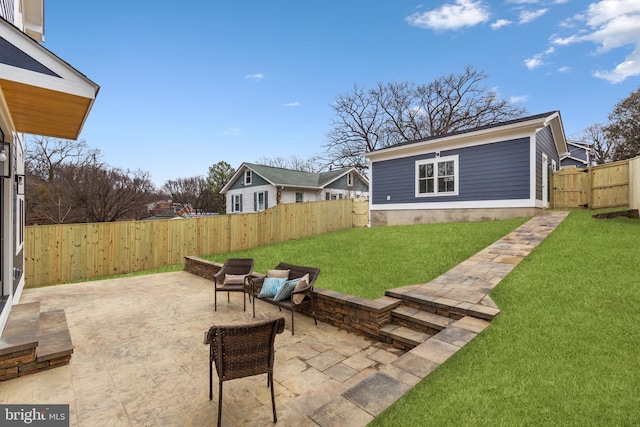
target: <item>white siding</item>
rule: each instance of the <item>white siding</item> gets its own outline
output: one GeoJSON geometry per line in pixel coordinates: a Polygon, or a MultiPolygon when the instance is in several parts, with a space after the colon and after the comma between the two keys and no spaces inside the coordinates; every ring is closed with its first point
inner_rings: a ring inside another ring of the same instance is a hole
{"type": "Polygon", "coordinates": [[[258,192],[268,191],[268,195],[267,204],[268,208],[272,207],[276,205],[276,188],[270,185],[265,185],[261,186],[256,186],[244,187],[240,189],[229,190],[226,194],[226,214],[237,213],[248,213],[255,212],[254,205],[254,194],[258,192]],[[237,195],[242,194],[242,212],[232,212],[232,195],[237,195]]]}
{"type": "Polygon", "coordinates": [[[322,191],[320,200],[327,200],[326,193],[330,193],[330,200],[336,199],[340,199],[340,193],[343,199],[368,198],[369,194],[368,192],[351,190],[345,189],[335,189],[329,188],[322,191]]]}
{"type": "Polygon", "coordinates": [[[318,191],[312,190],[308,190],[301,189],[297,190],[283,190],[281,193],[281,197],[280,201],[282,204],[291,203],[296,203],[296,193],[300,192],[303,193],[303,202],[324,200],[321,197],[320,199],[318,191]]]}

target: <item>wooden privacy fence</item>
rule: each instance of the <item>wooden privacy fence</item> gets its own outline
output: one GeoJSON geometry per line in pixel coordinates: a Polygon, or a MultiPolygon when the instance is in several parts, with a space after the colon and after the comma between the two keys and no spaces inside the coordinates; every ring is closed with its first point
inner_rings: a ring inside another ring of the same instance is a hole
{"type": "Polygon", "coordinates": [[[629,176],[629,159],[618,162],[589,167],[585,169],[575,168],[563,168],[551,176],[551,208],[571,208],[586,207],[595,209],[624,206],[629,206],[630,181],[629,176]]]}
{"type": "Polygon", "coordinates": [[[358,200],[344,199],[340,200],[287,204],[282,204],[258,213],[213,216],[185,219],[34,226],[25,227],[25,287],[30,288],[50,284],[56,284],[159,268],[168,265],[182,264],[187,255],[203,255],[230,252],[339,230],[356,226],[366,226],[368,218],[368,201],[363,199],[358,200]]]}

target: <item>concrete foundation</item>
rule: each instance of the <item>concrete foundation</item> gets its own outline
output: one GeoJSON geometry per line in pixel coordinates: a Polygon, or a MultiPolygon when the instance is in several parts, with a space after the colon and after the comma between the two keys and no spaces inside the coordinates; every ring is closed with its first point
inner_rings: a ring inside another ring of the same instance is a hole
{"type": "Polygon", "coordinates": [[[538,208],[498,208],[494,209],[486,208],[480,209],[448,209],[426,210],[375,210],[370,212],[371,227],[382,226],[422,224],[453,222],[468,222],[489,221],[534,216],[542,210],[538,208]]]}

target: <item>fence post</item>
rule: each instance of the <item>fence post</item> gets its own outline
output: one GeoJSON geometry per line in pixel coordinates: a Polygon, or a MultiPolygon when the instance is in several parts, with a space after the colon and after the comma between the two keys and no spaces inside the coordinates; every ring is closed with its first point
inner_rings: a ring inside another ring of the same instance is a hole
{"type": "Polygon", "coordinates": [[[360,228],[368,226],[368,200],[363,198],[359,198],[357,199],[353,199],[353,218],[352,223],[354,228],[360,228]]]}
{"type": "Polygon", "coordinates": [[[640,156],[634,158],[629,161],[629,209],[640,209],[640,156]]]}

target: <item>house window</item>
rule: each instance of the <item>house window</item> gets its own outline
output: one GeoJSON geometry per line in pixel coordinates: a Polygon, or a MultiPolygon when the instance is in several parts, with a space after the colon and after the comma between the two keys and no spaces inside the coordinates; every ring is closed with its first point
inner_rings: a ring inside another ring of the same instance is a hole
{"type": "Polygon", "coordinates": [[[347,174],[347,185],[348,187],[352,187],[353,185],[353,175],[354,174],[351,173],[347,174]]]}
{"type": "Polygon", "coordinates": [[[268,208],[268,192],[266,191],[261,191],[263,192],[258,192],[254,193],[254,211],[262,211],[268,208]]]}
{"type": "Polygon", "coordinates": [[[445,157],[418,161],[416,163],[416,196],[458,195],[458,155],[445,157]]]}
{"type": "Polygon", "coordinates": [[[325,200],[331,200],[331,194],[330,192],[326,192],[325,195],[325,200]]]}
{"type": "Polygon", "coordinates": [[[295,201],[296,203],[303,202],[303,193],[301,192],[296,192],[295,195],[295,201]]]}
{"type": "Polygon", "coordinates": [[[235,213],[238,212],[242,212],[242,195],[238,194],[239,195],[232,195],[231,198],[231,212],[235,213]]]}
{"type": "Polygon", "coordinates": [[[248,170],[246,170],[244,174],[244,185],[250,185],[252,181],[252,171],[248,170]]]}

